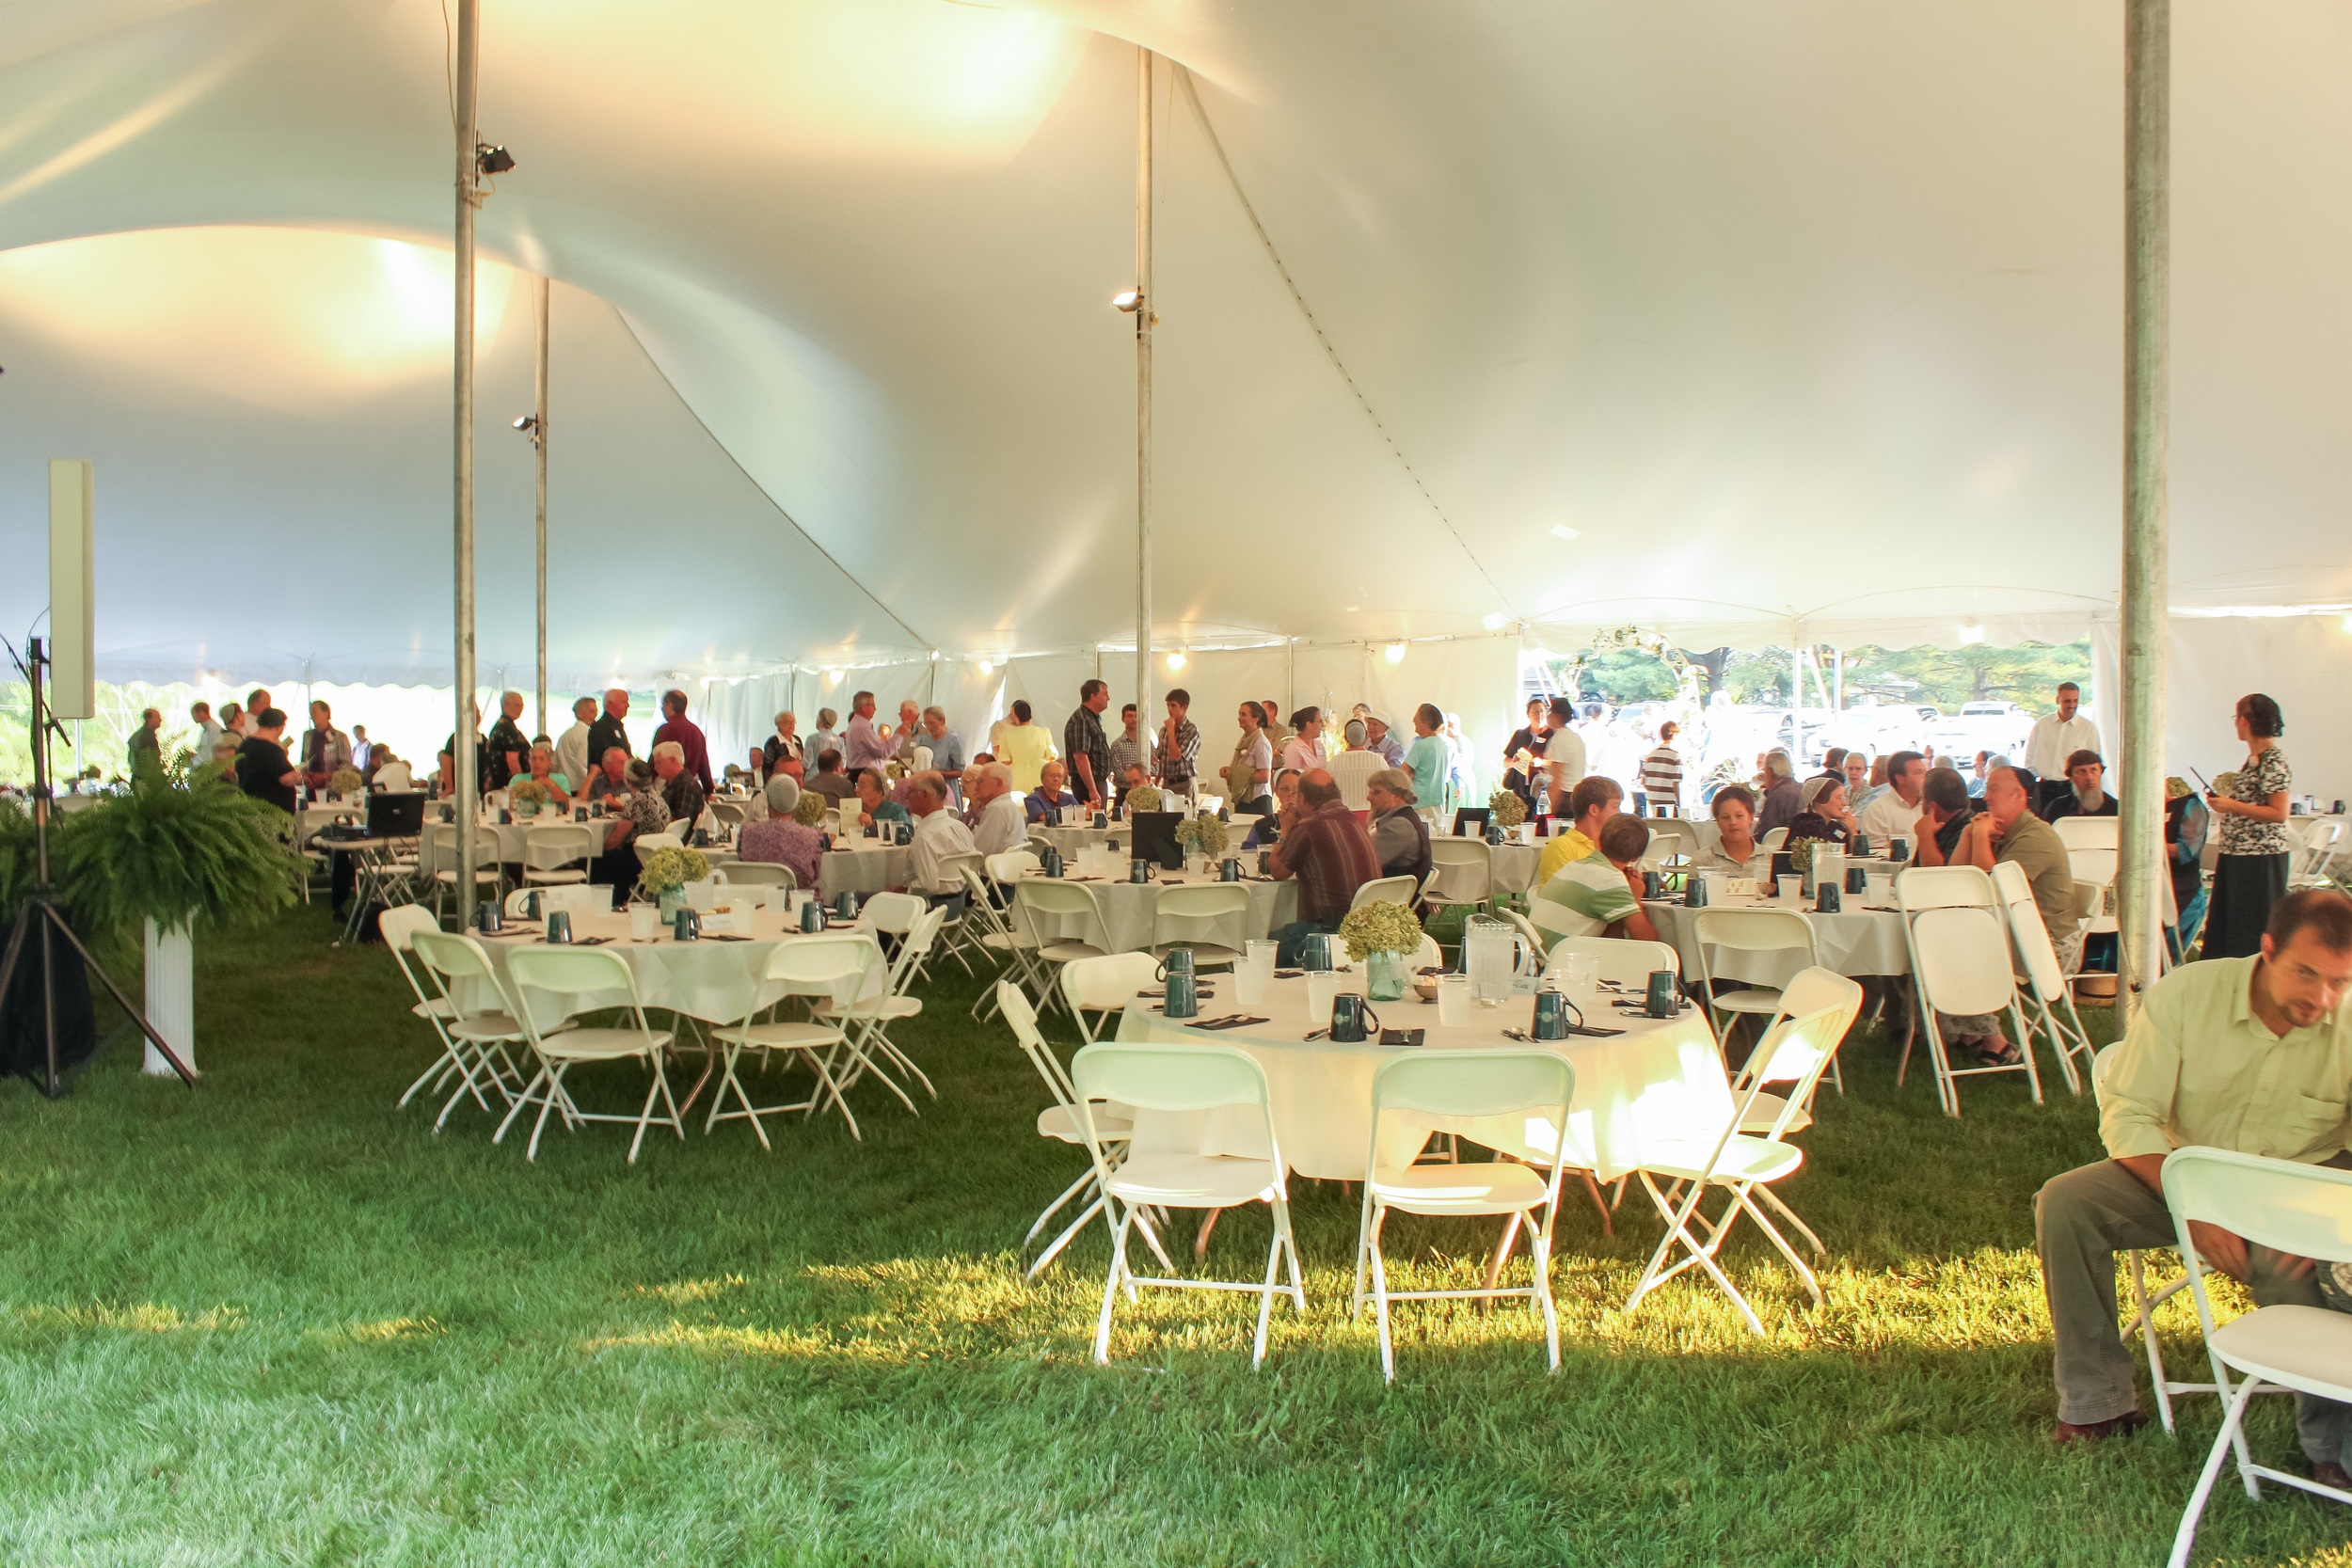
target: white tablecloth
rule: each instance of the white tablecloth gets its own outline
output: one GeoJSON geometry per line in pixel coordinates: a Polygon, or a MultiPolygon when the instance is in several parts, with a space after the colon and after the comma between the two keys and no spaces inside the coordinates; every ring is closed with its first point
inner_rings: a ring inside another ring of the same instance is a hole
{"type": "MultiPolygon", "coordinates": [[[[1427,1029],[1426,1050],[1509,1048],[1555,1051],[1569,1061],[1576,1076],[1564,1159],[1608,1180],[1640,1166],[1645,1148],[1666,1139],[1713,1138],[1732,1113],[1731,1097],[1715,1042],[1695,1006],[1675,1021],[1652,1021],[1598,1008],[1593,1022],[1628,1030],[1620,1037],[1523,1045],[1502,1037],[1503,1026],[1530,1027],[1534,1003],[1525,998],[1474,1010],[1471,1023],[1452,1030],[1438,1026],[1436,1006],[1419,1003],[1409,991],[1405,1000],[1374,1007],[1385,1025],[1427,1029]]],[[[1287,1167],[1302,1176],[1352,1180],[1364,1178],[1373,1076],[1403,1048],[1302,1040],[1307,1031],[1328,1023],[1327,1017],[1308,1021],[1305,979],[1273,981],[1262,1005],[1241,1008],[1232,981],[1219,974],[1204,1019],[1243,1011],[1272,1019],[1265,1024],[1214,1032],[1173,1023],[1142,1007],[1122,1013],[1119,1039],[1234,1046],[1248,1053],[1267,1073],[1274,1132],[1287,1167]]],[[[1548,1164],[1560,1155],[1561,1132],[1544,1117],[1448,1118],[1391,1114],[1383,1122],[1382,1162],[1407,1162],[1432,1130],[1454,1132],[1486,1147],[1548,1164]]],[[[1255,1114],[1240,1108],[1194,1113],[1139,1113],[1133,1148],[1224,1155],[1266,1155],[1255,1114]]],[[[1361,970],[1340,977],[1342,989],[1361,990],[1361,970]]]]}
{"type": "MultiPolygon", "coordinates": [[[[1113,951],[1123,952],[1150,947],[1159,896],[1167,880],[1188,885],[1216,884],[1216,875],[1160,872],[1151,883],[1136,885],[1122,879],[1092,880],[1071,877],[1064,879],[1093,890],[1113,951]]],[[[1245,879],[1238,884],[1249,893],[1247,936],[1252,939],[1266,939],[1272,930],[1297,920],[1298,893],[1296,880],[1245,879]]],[[[1015,926],[1026,930],[1026,913],[1016,907],[1015,926]]]]}
{"type": "MultiPolygon", "coordinates": [[[[1863,908],[1864,895],[1847,895],[1840,913],[1823,915],[1798,902],[1813,926],[1822,966],[1853,977],[1908,974],[1910,967],[1902,920],[1899,914],[1875,912],[1863,908]]],[[[1774,988],[1784,988],[1807,962],[1800,951],[1748,952],[1717,948],[1708,953],[1709,973],[1716,978],[1774,988]]],[[[1661,939],[1677,947],[1686,978],[1694,982],[1700,971],[1694,911],[1675,900],[1645,900],[1644,907],[1661,939]]],[[[1721,908],[1779,909],[1786,906],[1777,898],[1722,901],[1721,908]]]]}
{"type": "MultiPolygon", "coordinates": [[[[532,829],[564,826],[586,828],[596,840],[591,855],[602,852],[604,837],[611,826],[611,818],[595,818],[584,824],[574,822],[569,815],[559,816],[550,812],[532,818],[502,825],[487,820],[479,823],[480,834],[497,839],[499,862],[514,865],[522,863],[524,844],[532,829]]],[[[420,876],[428,879],[443,866],[444,860],[454,865],[440,845],[455,847],[455,825],[440,823],[437,808],[428,804],[419,852],[420,876]]]]}
{"type": "MultiPolygon", "coordinates": [[[[676,942],[666,926],[651,942],[633,941],[626,913],[574,915],[574,939],[607,938],[597,950],[616,954],[632,969],[644,1006],[727,1023],[742,1018],[755,990],[762,1007],[795,988],[756,979],[777,943],[802,938],[786,910],[763,908],[755,912],[752,940],[676,942]]],[[[501,980],[514,993],[505,959],[517,947],[543,943],[539,929],[510,924],[509,934],[480,938],[501,980]]],[[[560,1020],[566,1009],[541,992],[528,1003],[544,1025],[560,1020]]],[[[573,1011],[626,1005],[627,995],[618,990],[580,999],[573,1011]]],[[[493,999],[461,989],[454,991],[461,1006],[470,1009],[494,1006],[493,999]]],[[[711,928],[711,917],[704,916],[706,932],[711,928]]],[[[834,926],[834,932],[854,928],[834,926]]]]}

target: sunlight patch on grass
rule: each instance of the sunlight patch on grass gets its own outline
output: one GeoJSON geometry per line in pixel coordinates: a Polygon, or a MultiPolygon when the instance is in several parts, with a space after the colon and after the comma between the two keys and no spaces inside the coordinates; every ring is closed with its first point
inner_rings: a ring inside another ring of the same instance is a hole
{"type": "Polygon", "coordinates": [[[732,1274],[719,1277],[679,1281],[665,1285],[633,1287],[633,1293],[652,1296],[673,1306],[687,1305],[714,1299],[725,1291],[741,1288],[745,1283],[744,1275],[732,1274]]]}
{"type": "Polygon", "coordinates": [[[94,1301],[85,1306],[60,1307],[42,1305],[10,1309],[10,1316],[20,1327],[35,1330],[73,1330],[108,1329],[133,1333],[159,1335],[185,1332],[210,1333],[244,1325],[244,1311],[222,1305],[190,1318],[172,1307],[149,1302],[125,1307],[94,1301]]]}
{"type": "Polygon", "coordinates": [[[419,1339],[445,1333],[444,1326],[432,1318],[401,1317],[370,1322],[357,1323],[310,1331],[315,1337],[325,1339],[343,1339],[358,1343],[383,1343],[409,1339],[419,1339]]]}

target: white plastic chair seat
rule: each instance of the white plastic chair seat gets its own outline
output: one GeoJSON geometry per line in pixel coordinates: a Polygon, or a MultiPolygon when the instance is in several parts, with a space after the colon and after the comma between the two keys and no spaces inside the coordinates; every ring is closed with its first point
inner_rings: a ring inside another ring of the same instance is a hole
{"type": "Polygon", "coordinates": [[[1721,994],[1711,998],[1711,1006],[1719,1010],[1772,1016],[1781,1010],[1782,995],[1777,990],[1749,989],[1721,994]]]}
{"type": "Polygon", "coordinates": [[[526,882],[548,884],[576,884],[586,881],[588,872],[579,869],[564,869],[543,870],[533,868],[525,870],[526,882]]]}
{"type": "Polygon", "coordinates": [[[1247,1159],[1169,1153],[1152,1153],[1130,1158],[1117,1168],[1110,1184],[1110,1192],[1130,1204],[1195,1208],[1227,1208],[1258,1201],[1271,1201],[1280,1196],[1266,1180],[1267,1163],[1263,1158],[1247,1159]]]}
{"type": "Polygon", "coordinates": [[[2303,1306],[2274,1306],[2256,1309],[2217,1327],[2210,1338],[2211,1346],[2233,1366],[2270,1383],[2324,1398],[2341,1400],[2347,1386],[2352,1386],[2352,1315],[2303,1306]]]}
{"type": "Polygon", "coordinates": [[[1707,1177],[1718,1181],[1774,1181],[1800,1167],[1804,1157],[1800,1148],[1765,1139],[1733,1136],[1709,1168],[1707,1158],[1713,1145],[1696,1142],[1672,1142],[1644,1153],[1643,1164],[1646,1171],[1677,1180],[1692,1181],[1707,1177]]]}
{"type": "Polygon", "coordinates": [[[411,1010],[413,1016],[428,1020],[434,1019],[450,1020],[458,1016],[453,1004],[445,996],[421,1001],[412,1006],[411,1010]]]}
{"type": "MultiPolygon", "coordinates": [[[[1056,1104],[1041,1112],[1036,1119],[1039,1135],[1075,1145],[1084,1145],[1085,1135],[1077,1117],[1069,1107],[1056,1104]]],[[[1099,1134],[1106,1138],[1125,1137],[1133,1132],[1133,1120],[1098,1106],[1094,1114],[1094,1123],[1099,1134]]]]}
{"type": "MultiPolygon", "coordinates": [[[[1787,1101],[1785,1097],[1760,1091],[1755,1095],[1752,1104],[1740,1124],[1741,1132],[1769,1132],[1778,1122],[1778,1117],[1787,1101]]],[[[1807,1110],[1799,1107],[1791,1116],[1784,1130],[1787,1133],[1800,1132],[1811,1127],[1813,1119],[1807,1110]]]]}
{"type": "Polygon", "coordinates": [[[524,1024],[504,1012],[483,1012],[454,1018],[446,1025],[452,1037],[476,1042],[518,1041],[527,1038],[524,1024]]]}
{"type": "Polygon", "coordinates": [[[1089,943],[1073,940],[1060,940],[1036,947],[1037,957],[1054,963],[1064,963],[1082,959],[1107,956],[1104,950],[1089,943]]]}
{"type": "Polygon", "coordinates": [[[821,1018],[896,1021],[920,1016],[924,1003],[918,998],[903,995],[883,995],[846,1005],[821,1004],[817,1010],[821,1018]]]}
{"type": "Polygon", "coordinates": [[[1242,952],[1218,943],[1186,939],[1154,945],[1150,951],[1155,958],[1165,958],[1170,951],[1180,947],[1189,949],[1194,955],[1196,966],[1238,963],[1246,955],[1242,952]]]}
{"type": "Polygon", "coordinates": [[[668,1048],[673,1037],[670,1031],[659,1030],[644,1033],[630,1029],[602,1028],[580,1028],[543,1037],[539,1046],[540,1053],[551,1060],[579,1061],[620,1059],[644,1056],[650,1046],[657,1051],[668,1048]]]}
{"type": "Polygon", "coordinates": [[[725,1031],[721,1037],[723,1042],[739,1044],[754,1049],[781,1050],[819,1048],[838,1043],[842,1037],[840,1029],[816,1023],[790,1022],[752,1025],[745,1029],[725,1031]]]}
{"type": "MultiPolygon", "coordinates": [[[[473,879],[478,882],[487,881],[496,882],[501,879],[501,872],[496,864],[477,865],[473,879]]],[[[437,881],[453,886],[459,879],[459,874],[455,868],[444,868],[436,871],[435,877],[437,881]]]]}
{"type": "Polygon", "coordinates": [[[1385,1207],[1425,1215],[1487,1215],[1516,1212],[1542,1203],[1549,1193],[1546,1181],[1534,1168],[1523,1164],[1499,1162],[1492,1164],[1434,1164],[1376,1170],[1372,1184],[1373,1196],[1385,1207]]]}

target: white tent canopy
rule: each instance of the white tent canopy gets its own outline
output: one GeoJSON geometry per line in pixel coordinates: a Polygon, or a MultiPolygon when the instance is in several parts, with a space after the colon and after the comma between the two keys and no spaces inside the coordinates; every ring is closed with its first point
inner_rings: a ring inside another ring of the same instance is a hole
{"type": "MultiPolygon", "coordinates": [[[[2121,19],[2113,6],[2025,0],[1945,9],[1851,3],[1249,6],[710,0],[655,20],[618,0],[500,0],[485,8],[482,123],[517,157],[480,219],[485,256],[555,277],[549,654],[558,690],[608,675],[1052,655],[1080,666],[1133,638],[1132,333],[1106,300],[1133,281],[1134,42],[1186,68],[1160,106],[1157,645],[1471,638],[1641,622],[1693,645],[2081,637],[2117,595],[2121,394],[2121,19]]],[[[38,538],[43,458],[98,460],[100,671],[115,677],[308,670],[324,681],[449,679],[448,38],[432,0],[333,8],[271,0],[93,0],[0,8],[0,518],[18,547],[38,538]]],[[[2352,601],[2345,533],[2352,211],[2335,199],[2352,144],[2352,11],[2316,0],[2175,7],[2172,601],[2186,608],[2352,601]]],[[[482,302],[481,664],[531,669],[530,453],[505,424],[529,406],[530,327],[517,275],[488,269],[482,302]]],[[[0,623],[18,638],[42,607],[37,571],[0,578],[0,623]]]]}

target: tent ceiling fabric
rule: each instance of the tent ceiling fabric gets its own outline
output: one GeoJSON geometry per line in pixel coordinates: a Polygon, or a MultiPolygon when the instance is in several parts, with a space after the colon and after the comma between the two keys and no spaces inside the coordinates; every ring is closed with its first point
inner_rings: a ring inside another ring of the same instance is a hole
{"type": "MultiPolygon", "coordinates": [[[[1525,620],[1548,641],[1633,619],[1697,641],[1950,640],[1963,620],[2006,635],[2080,636],[2117,593],[2121,397],[2121,20],[2113,6],[2011,0],[1957,10],[1846,3],[1205,5],[709,0],[661,27],[619,0],[498,0],[485,7],[482,123],[518,158],[481,216],[485,255],[555,277],[550,660],[565,671],[719,671],[1077,648],[1132,635],[1133,338],[1106,300],[1133,281],[1133,52],[1141,40],[1196,73],[1160,103],[1157,641],[1470,636],[1525,620]]],[[[448,113],[444,14],[431,0],[324,8],[279,0],[86,0],[0,13],[0,512],[12,540],[37,538],[42,457],[99,460],[102,652],[118,670],[300,655],[326,677],[424,679],[448,666],[448,113]]],[[[2186,606],[2352,600],[2344,466],[2352,210],[2336,200],[2352,138],[2352,10],[2313,0],[2246,8],[2199,0],[2175,8],[2173,600],[2186,606]]],[[[529,452],[503,424],[528,405],[530,328],[512,272],[485,288],[481,507],[484,665],[529,666],[529,452]]],[[[11,572],[0,596],[11,637],[40,612],[39,575],[11,572]]]]}

